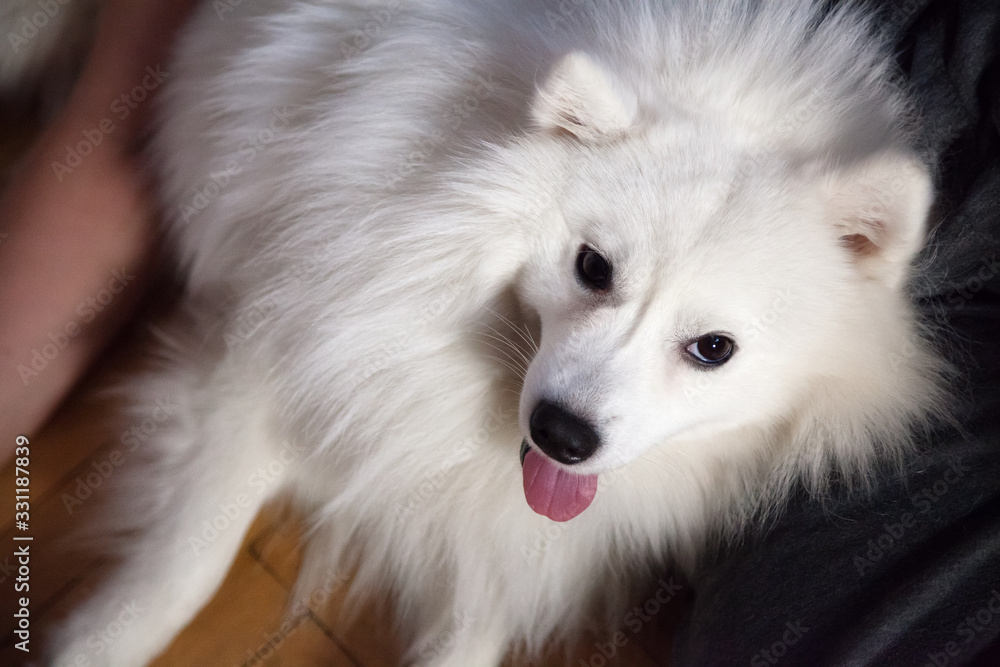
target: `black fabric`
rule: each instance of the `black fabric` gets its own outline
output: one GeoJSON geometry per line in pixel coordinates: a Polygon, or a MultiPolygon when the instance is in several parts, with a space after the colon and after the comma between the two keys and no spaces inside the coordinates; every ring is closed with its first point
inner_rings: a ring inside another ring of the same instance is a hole
{"type": "Polygon", "coordinates": [[[820,501],[800,495],[768,534],[724,555],[694,578],[695,601],[673,648],[677,665],[809,665],[891,666],[1000,665],[1000,239],[1000,0],[899,0],[882,4],[884,25],[898,40],[901,66],[909,77],[926,121],[926,147],[940,157],[940,226],[916,291],[928,319],[945,326],[953,357],[964,371],[965,381],[958,389],[969,405],[960,416],[966,433],[944,432],[927,444],[926,453],[909,464],[906,479],[890,478],[872,499],[820,501]]]}

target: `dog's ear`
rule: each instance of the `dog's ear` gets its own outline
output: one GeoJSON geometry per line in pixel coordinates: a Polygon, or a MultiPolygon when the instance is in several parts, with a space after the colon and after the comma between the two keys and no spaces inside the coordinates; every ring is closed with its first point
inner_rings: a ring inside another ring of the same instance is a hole
{"type": "Polygon", "coordinates": [[[585,142],[623,134],[633,125],[637,114],[637,102],[635,94],[622,89],[604,69],[590,57],[581,52],[571,52],[556,62],[548,76],[536,93],[531,112],[534,121],[544,131],[556,133],[567,133],[585,142]]]}
{"type": "Polygon", "coordinates": [[[896,152],[887,152],[828,176],[824,185],[832,216],[840,234],[840,240],[865,276],[896,288],[907,280],[910,263],[923,244],[927,217],[932,199],[932,185],[928,169],[917,157],[896,152]]]}

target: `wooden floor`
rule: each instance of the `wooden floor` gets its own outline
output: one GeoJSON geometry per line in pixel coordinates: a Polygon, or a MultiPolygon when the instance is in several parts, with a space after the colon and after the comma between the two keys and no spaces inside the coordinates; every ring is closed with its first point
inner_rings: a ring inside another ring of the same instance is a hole
{"type": "MultiPolygon", "coordinates": [[[[217,595],[154,664],[158,667],[248,667],[257,665],[386,667],[400,665],[400,649],[388,613],[369,608],[350,624],[339,620],[346,581],[332,581],[314,596],[309,607],[290,620],[283,618],[287,597],[299,566],[300,520],[275,504],[263,511],[250,530],[232,568],[217,595]]],[[[118,436],[109,425],[116,406],[115,399],[100,396],[98,389],[137,364],[141,345],[118,342],[118,350],[108,355],[41,434],[31,442],[31,519],[28,533],[35,539],[31,544],[31,626],[37,630],[69,608],[85,594],[102,567],[100,559],[68,557],[60,552],[59,539],[85,521],[104,478],[129,462],[112,455],[118,436]],[[96,486],[93,497],[86,492],[96,486]]],[[[568,653],[561,647],[539,665],[622,665],[644,667],[666,664],[669,631],[684,604],[680,596],[653,616],[638,635],[623,627],[625,642],[612,660],[605,661],[600,649],[609,651],[611,637],[590,637],[568,653]]],[[[15,649],[11,613],[4,613],[0,665],[28,664],[25,654],[15,649]]],[[[0,587],[6,599],[13,589],[12,546],[0,551],[0,587]]],[[[1,544],[12,545],[15,534],[11,502],[4,502],[1,544]]],[[[0,473],[0,498],[14,498],[14,471],[11,464],[0,473]]],[[[29,646],[39,649],[36,632],[29,646]]]]}

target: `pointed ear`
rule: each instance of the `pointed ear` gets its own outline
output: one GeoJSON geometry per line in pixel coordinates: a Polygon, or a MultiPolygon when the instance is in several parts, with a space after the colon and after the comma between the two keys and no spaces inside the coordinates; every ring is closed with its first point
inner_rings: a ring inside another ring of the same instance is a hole
{"type": "Polygon", "coordinates": [[[588,56],[580,52],[571,52],[557,62],[536,94],[530,114],[539,127],[545,131],[555,133],[568,133],[585,142],[623,134],[633,125],[637,114],[637,101],[634,93],[622,90],[608,73],[588,56]]]}
{"type": "Polygon", "coordinates": [[[897,289],[907,280],[910,264],[924,242],[927,218],[932,199],[932,185],[928,168],[914,156],[895,152],[887,152],[828,176],[824,187],[833,220],[840,233],[840,240],[865,276],[897,289]]]}

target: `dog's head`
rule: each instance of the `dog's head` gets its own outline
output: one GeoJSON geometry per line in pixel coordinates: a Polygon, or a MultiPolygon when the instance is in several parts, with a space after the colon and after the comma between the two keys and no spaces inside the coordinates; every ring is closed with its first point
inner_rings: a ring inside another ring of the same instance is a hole
{"type": "Polygon", "coordinates": [[[640,97],[586,56],[574,52],[558,62],[538,91],[531,111],[537,128],[506,159],[520,173],[522,196],[532,200],[529,213],[530,257],[517,281],[520,300],[540,318],[542,340],[526,374],[519,406],[526,491],[532,508],[559,521],[574,517],[590,505],[600,473],[633,464],[653,448],[674,452],[679,468],[734,456],[715,443],[733,443],[722,435],[742,431],[798,433],[798,447],[834,448],[833,457],[859,461],[881,428],[901,428],[927,395],[926,362],[903,289],[912,259],[922,244],[931,188],[927,170],[913,155],[896,147],[858,152],[850,160],[792,150],[795,141],[769,141],[725,120],[725,114],[699,116],[645,108],[640,97]]]}

